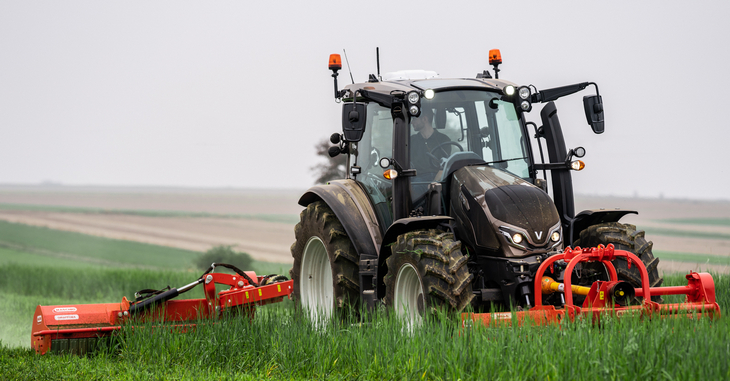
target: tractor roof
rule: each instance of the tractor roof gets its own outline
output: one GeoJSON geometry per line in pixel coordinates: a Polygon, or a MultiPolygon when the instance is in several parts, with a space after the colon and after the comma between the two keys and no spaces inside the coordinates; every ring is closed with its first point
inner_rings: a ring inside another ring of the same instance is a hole
{"type": "Polygon", "coordinates": [[[367,90],[370,92],[389,94],[394,91],[400,91],[407,92],[415,90],[420,91],[431,89],[437,91],[463,89],[470,89],[500,91],[507,85],[516,85],[510,82],[497,79],[479,78],[430,78],[426,79],[404,79],[385,81],[350,84],[344,88],[351,94],[356,90],[367,90]]]}

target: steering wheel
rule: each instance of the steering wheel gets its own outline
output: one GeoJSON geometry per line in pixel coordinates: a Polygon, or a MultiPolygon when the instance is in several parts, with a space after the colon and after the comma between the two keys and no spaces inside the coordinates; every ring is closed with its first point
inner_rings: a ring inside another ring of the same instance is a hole
{"type": "Polygon", "coordinates": [[[431,163],[434,167],[441,168],[443,164],[440,158],[433,154],[437,149],[441,149],[441,152],[443,152],[444,156],[449,156],[449,152],[441,147],[452,145],[457,146],[460,152],[465,152],[463,148],[459,143],[452,141],[448,141],[439,144],[428,152],[427,154],[431,163]]]}

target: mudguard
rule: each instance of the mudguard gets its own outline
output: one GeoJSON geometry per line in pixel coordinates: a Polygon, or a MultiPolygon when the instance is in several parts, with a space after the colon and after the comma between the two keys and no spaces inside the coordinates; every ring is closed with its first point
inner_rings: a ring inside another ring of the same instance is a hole
{"type": "Polygon", "coordinates": [[[567,242],[564,242],[565,247],[572,246],[573,242],[579,237],[581,232],[587,228],[594,225],[609,222],[617,222],[627,214],[638,214],[638,211],[617,209],[607,210],[600,209],[598,210],[586,210],[581,212],[571,221],[569,234],[567,242]]]}
{"type": "Polygon", "coordinates": [[[359,258],[363,258],[364,254],[369,256],[378,255],[382,240],[381,230],[369,199],[367,195],[357,182],[351,179],[344,180],[334,180],[325,185],[318,185],[311,188],[301,197],[298,204],[305,207],[311,203],[320,200],[326,203],[333,211],[342,224],[346,232],[357,252],[359,258]]]}

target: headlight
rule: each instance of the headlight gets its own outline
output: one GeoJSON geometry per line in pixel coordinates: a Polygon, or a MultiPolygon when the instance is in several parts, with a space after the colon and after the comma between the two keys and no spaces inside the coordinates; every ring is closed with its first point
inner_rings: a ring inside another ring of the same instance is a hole
{"type": "Polygon", "coordinates": [[[522,101],[520,105],[520,106],[523,111],[527,111],[529,110],[531,106],[529,102],[527,101],[522,101]]]}
{"type": "Polygon", "coordinates": [[[415,105],[418,101],[419,101],[420,97],[417,92],[409,92],[407,98],[410,103],[415,105]]]}
{"type": "Polygon", "coordinates": [[[418,115],[419,111],[419,108],[417,106],[413,105],[409,107],[409,110],[410,114],[414,116],[418,115]]]}
{"type": "Polygon", "coordinates": [[[517,244],[519,244],[523,241],[523,237],[522,234],[518,233],[515,233],[512,237],[513,242],[517,244]]]}
{"type": "Polygon", "coordinates": [[[551,234],[551,241],[556,242],[558,242],[560,239],[560,233],[556,231],[551,234]]]}

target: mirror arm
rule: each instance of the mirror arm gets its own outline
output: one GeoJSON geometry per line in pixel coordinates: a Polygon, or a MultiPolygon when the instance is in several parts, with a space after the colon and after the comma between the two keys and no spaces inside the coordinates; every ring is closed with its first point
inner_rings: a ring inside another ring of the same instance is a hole
{"type": "Polygon", "coordinates": [[[556,100],[561,97],[576,93],[584,89],[590,85],[595,85],[597,94],[598,94],[598,88],[596,83],[590,82],[584,82],[582,83],[543,90],[532,95],[531,99],[532,103],[542,103],[556,100]]]}

